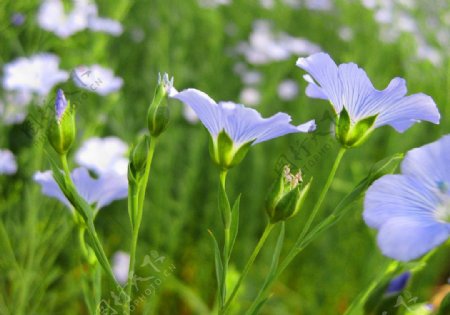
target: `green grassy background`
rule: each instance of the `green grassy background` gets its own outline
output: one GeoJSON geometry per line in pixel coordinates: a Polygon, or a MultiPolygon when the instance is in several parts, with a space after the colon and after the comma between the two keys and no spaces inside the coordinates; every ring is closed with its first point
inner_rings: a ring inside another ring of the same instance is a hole
{"type": "MultiPolygon", "coordinates": [[[[358,2],[336,1],[333,11],[294,10],[277,2],[271,11],[260,7],[258,1],[236,0],[231,5],[210,9],[200,8],[195,0],[97,1],[101,15],[121,20],[126,30],[119,38],[85,31],[63,40],[39,28],[34,19],[39,5],[38,1],[3,1],[0,5],[0,63],[4,64],[19,56],[28,56],[45,50],[60,55],[63,69],[71,69],[78,65],[98,63],[111,68],[125,81],[118,95],[102,97],[89,93],[78,104],[77,120],[78,136],[75,149],[88,137],[115,135],[131,143],[146,126],[145,116],[159,72],[167,72],[175,77],[175,85],[179,90],[190,87],[201,89],[217,100],[237,100],[243,85],[232,67],[243,58],[227,53],[240,41],[247,40],[255,19],[271,19],[276,29],[317,43],[339,63],[353,61],[364,67],[376,88],[383,89],[395,75],[406,78],[410,93],[421,92],[431,95],[438,105],[442,118],[440,126],[424,123],[415,125],[402,135],[387,126],[377,130],[363,146],[348,153],[324,204],[322,215],[330,212],[336,204],[367,172],[373,164],[384,157],[434,141],[450,130],[449,81],[450,67],[447,55],[440,67],[415,59],[415,43],[410,35],[404,33],[396,42],[388,44],[381,41],[373,13],[358,2]],[[8,23],[13,12],[23,12],[27,19],[23,26],[13,27],[8,23]],[[337,32],[342,25],[353,29],[354,37],[349,43],[340,39],[337,32]],[[146,35],[141,42],[133,41],[133,33],[139,30],[146,35]],[[223,31],[231,25],[236,30],[232,36],[223,31]]],[[[212,249],[207,230],[221,231],[216,199],[217,171],[208,158],[208,134],[201,126],[188,124],[182,116],[181,104],[173,100],[171,104],[171,126],[158,143],[149,186],[138,251],[138,262],[155,249],[177,268],[139,309],[139,313],[158,314],[201,314],[200,299],[209,307],[213,306],[215,290],[212,249]]],[[[30,179],[35,171],[49,169],[44,151],[47,147],[37,136],[30,138],[20,126],[0,126],[0,147],[9,147],[18,157],[19,172],[12,177],[0,176],[0,314],[87,314],[79,284],[83,266],[80,265],[75,231],[70,214],[61,204],[40,194],[40,188],[30,179]]],[[[292,264],[273,288],[273,295],[260,314],[340,314],[376,274],[385,260],[376,247],[374,234],[361,220],[362,205],[358,203],[341,222],[311,244],[292,264]]],[[[232,259],[233,268],[241,270],[264,227],[265,215],[263,208],[264,198],[276,173],[276,165],[283,154],[294,160],[292,148],[304,140],[309,149],[320,157],[306,175],[316,178],[310,197],[301,214],[288,222],[286,248],[294,241],[329,172],[338,148],[333,141],[331,149],[324,154],[318,152],[332,138],[323,136],[312,142],[309,135],[297,134],[254,146],[242,164],[230,172],[228,188],[232,200],[242,192],[240,232],[232,259]]],[[[305,83],[293,58],[255,67],[265,76],[259,87],[262,97],[258,110],[265,116],[281,111],[291,113],[294,123],[319,118],[331,109],[325,101],[307,99],[304,93],[305,83]],[[285,102],[277,98],[276,87],[285,78],[295,79],[301,89],[296,100],[285,102]]],[[[95,221],[108,255],[118,250],[128,250],[129,227],[126,200],[121,200],[102,210],[95,221]]],[[[428,268],[416,276],[410,291],[420,301],[429,301],[438,285],[445,283],[450,271],[448,249],[439,251],[433,258],[428,268]]],[[[239,297],[239,304],[245,308],[251,302],[268,270],[275,239],[270,237],[268,244],[258,259],[239,297]]],[[[60,86],[67,91],[76,91],[76,87],[70,82],[60,86]]],[[[304,167],[312,157],[303,157],[296,165],[304,167]]],[[[419,11],[414,18],[424,22],[426,17],[419,11]]],[[[30,108],[30,115],[38,116],[38,107],[30,108]]],[[[325,131],[330,125],[325,122],[319,127],[325,131]]]]}

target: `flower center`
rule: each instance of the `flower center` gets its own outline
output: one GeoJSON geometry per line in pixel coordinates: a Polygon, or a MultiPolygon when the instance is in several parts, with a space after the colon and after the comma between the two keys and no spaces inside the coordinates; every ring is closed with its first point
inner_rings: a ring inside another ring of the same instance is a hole
{"type": "Polygon", "coordinates": [[[443,181],[438,183],[437,182],[438,194],[438,195],[441,201],[440,204],[436,210],[436,216],[438,219],[447,223],[450,223],[450,188],[448,183],[443,181]]]}

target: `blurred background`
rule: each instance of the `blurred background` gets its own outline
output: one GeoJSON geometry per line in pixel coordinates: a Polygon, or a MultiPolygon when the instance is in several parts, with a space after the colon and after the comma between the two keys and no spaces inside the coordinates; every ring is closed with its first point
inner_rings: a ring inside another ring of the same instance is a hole
{"type": "MultiPolygon", "coordinates": [[[[178,90],[193,87],[204,91],[216,100],[230,100],[253,106],[265,116],[281,111],[289,113],[296,124],[315,118],[320,127],[315,135],[291,135],[255,146],[241,164],[230,172],[227,188],[232,201],[241,193],[241,225],[232,260],[233,276],[238,277],[265,225],[264,199],[281,166],[287,163],[303,170],[305,179],[314,176],[314,185],[303,211],[287,223],[286,250],[294,241],[329,172],[338,148],[329,132],[331,124],[331,106],[325,101],[308,99],[305,95],[304,72],[295,66],[296,58],[320,51],[328,52],[337,63],[353,61],[363,67],[376,88],[383,90],[394,76],[406,78],[409,93],[423,92],[433,97],[442,115],[441,124],[420,123],[400,135],[388,126],[377,130],[363,146],[349,151],[320,213],[323,217],[365,176],[372,165],[383,158],[433,141],[450,131],[449,75],[450,1],[389,0],[215,0],[67,1],[3,0],[0,4],[0,60],[2,85],[0,92],[0,314],[87,314],[80,282],[85,267],[80,261],[76,230],[70,211],[60,202],[43,195],[32,175],[51,168],[46,153],[45,129],[46,109],[53,105],[56,88],[62,88],[77,107],[77,139],[69,157],[71,167],[76,167],[75,153],[89,138],[116,136],[129,145],[146,129],[146,114],[160,72],[169,72],[178,90]],[[95,73],[88,83],[82,83],[85,72],[95,73]]],[[[144,278],[157,275],[158,270],[171,270],[158,286],[146,279],[139,283],[140,292],[155,286],[138,308],[135,314],[208,314],[215,301],[215,282],[212,245],[206,230],[221,231],[221,222],[217,207],[217,170],[209,159],[208,134],[192,113],[179,102],[170,99],[171,125],[159,141],[152,170],[138,249],[139,274],[144,278]],[[144,263],[149,258],[161,259],[159,267],[144,263]]],[[[361,220],[361,201],[341,221],[302,252],[273,287],[273,294],[260,314],[342,314],[353,299],[377,274],[386,261],[377,248],[374,233],[361,220]]],[[[120,253],[129,251],[130,228],[125,198],[101,209],[95,222],[107,254],[115,264],[120,264],[120,253]]],[[[450,253],[447,246],[433,256],[427,268],[415,276],[408,290],[417,302],[432,302],[448,282],[450,253]]],[[[252,302],[269,268],[275,240],[274,234],[257,260],[238,297],[235,314],[240,314],[252,302]]],[[[103,296],[111,298],[106,283],[103,296]]],[[[396,310],[400,313],[407,309],[400,305],[396,310]]]]}

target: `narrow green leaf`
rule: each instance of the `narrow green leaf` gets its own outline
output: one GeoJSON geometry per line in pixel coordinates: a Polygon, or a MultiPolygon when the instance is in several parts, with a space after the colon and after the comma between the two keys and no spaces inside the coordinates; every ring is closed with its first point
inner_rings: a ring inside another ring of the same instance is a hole
{"type": "Polygon", "coordinates": [[[219,303],[220,307],[222,307],[224,303],[223,284],[225,280],[224,277],[222,260],[218,243],[212,232],[213,231],[207,230],[210,235],[213,241],[214,252],[215,262],[215,269],[216,273],[217,285],[219,293],[219,298],[220,296],[219,303]]]}
{"type": "Polygon", "coordinates": [[[273,279],[276,275],[277,270],[278,266],[279,260],[284,242],[285,230],[285,222],[281,222],[281,226],[276,245],[274,251],[272,260],[268,275],[262,289],[263,291],[267,286],[273,279]]]}
{"type": "Polygon", "coordinates": [[[256,307],[255,306],[254,310],[247,314],[245,315],[257,315],[261,309],[264,304],[265,304],[268,299],[269,298],[265,298],[265,299],[258,303],[256,307]]]}
{"type": "Polygon", "coordinates": [[[232,210],[231,220],[230,233],[230,241],[229,248],[228,253],[230,257],[237,237],[239,225],[240,198],[241,196],[240,194],[237,199],[235,201],[232,210]]]}

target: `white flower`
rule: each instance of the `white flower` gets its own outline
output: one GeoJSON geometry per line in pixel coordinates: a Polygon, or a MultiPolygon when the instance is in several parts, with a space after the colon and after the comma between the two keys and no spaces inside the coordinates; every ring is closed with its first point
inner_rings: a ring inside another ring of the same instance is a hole
{"type": "Polygon", "coordinates": [[[123,30],[121,24],[117,21],[101,17],[98,16],[98,10],[96,4],[88,0],[73,0],[73,9],[69,12],[65,12],[63,4],[61,0],[45,0],[40,7],[38,14],[38,24],[44,29],[53,33],[62,38],[66,38],[76,33],[86,29],[108,33],[117,36],[121,34],[123,30]]]}
{"type": "Polygon", "coordinates": [[[17,164],[14,156],[12,152],[7,149],[0,149],[0,174],[4,174],[11,175],[16,173],[17,171],[17,164]]]}
{"type": "Polygon", "coordinates": [[[123,285],[127,282],[128,278],[128,274],[130,261],[130,256],[127,252],[119,251],[114,254],[112,267],[114,275],[116,279],[119,283],[123,285]]]}
{"type": "Polygon", "coordinates": [[[15,91],[34,92],[41,96],[46,96],[56,84],[66,81],[69,77],[69,74],[65,71],[59,69],[59,57],[55,55],[47,53],[40,53],[27,58],[21,57],[4,66],[4,71],[3,86],[6,90],[15,91]]]}
{"type": "Polygon", "coordinates": [[[0,100],[0,121],[7,125],[12,124],[17,124],[21,123],[25,120],[27,112],[27,106],[31,102],[32,98],[32,94],[27,91],[19,91],[15,92],[6,92],[3,100],[0,100]]]}
{"type": "Polygon", "coordinates": [[[317,45],[303,38],[297,38],[284,33],[275,34],[272,28],[272,24],[268,21],[264,20],[256,20],[248,42],[239,43],[236,49],[239,53],[243,54],[249,63],[254,64],[264,64],[287,59],[293,55],[308,55],[320,51],[320,47],[317,45]]]}
{"type": "MultiPolygon", "coordinates": [[[[71,174],[71,177],[79,194],[97,211],[113,202],[113,201],[126,198],[128,194],[128,188],[127,181],[123,181],[123,176],[114,173],[102,174],[96,179],[92,178],[86,168],[81,167],[73,170],[71,174]]],[[[73,208],[70,203],[64,195],[52,175],[52,171],[35,172],[33,179],[41,185],[43,194],[57,199],[63,203],[71,209],[73,208]]]]}
{"type": "Polygon", "coordinates": [[[89,19],[89,29],[93,31],[102,32],[110,34],[115,36],[119,36],[123,31],[123,27],[121,23],[115,20],[95,16],[89,19]]]}
{"type": "Polygon", "coordinates": [[[277,90],[278,92],[279,97],[283,100],[288,101],[294,99],[298,94],[298,83],[293,80],[283,80],[279,85],[277,90]]]}
{"type": "Polygon", "coordinates": [[[261,94],[258,89],[251,87],[246,87],[241,91],[240,96],[240,100],[241,102],[250,106],[255,106],[259,104],[261,100],[261,94]]]}
{"type": "Polygon", "coordinates": [[[128,150],[128,145],[120,139],[116,137],[99,138],[95,137],[84,142],[81,148],[75,153],[75,159],[77,163],[94,171],[99,174],[114,173],[124,177],[125,182],[127,178],[128,160],[125,156],[128,150]]]}
{"type": "Polygon", "coordinates": [[[95,64],[89,67],[87,66],[79,66],[73,70],[72,75],[74,81],[76,85],[82,88],[96,93],[103,96],[107,95],[116,91],[120,89],[123,84],[123,80],[119,77],[115,77],[113,72],[109,69],[101,67],[100,65],[95,64]]]}

